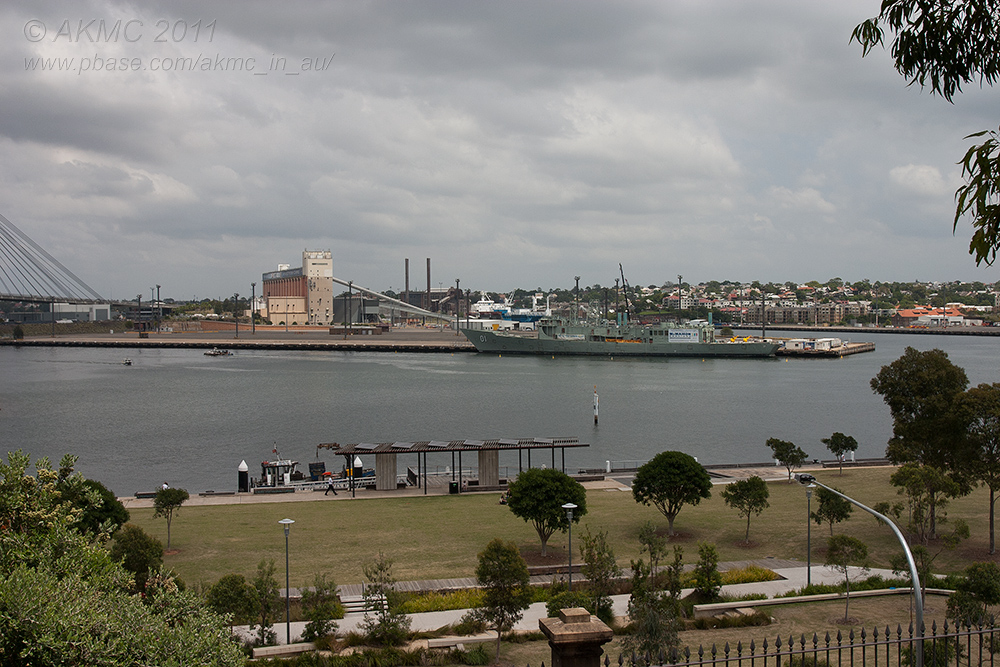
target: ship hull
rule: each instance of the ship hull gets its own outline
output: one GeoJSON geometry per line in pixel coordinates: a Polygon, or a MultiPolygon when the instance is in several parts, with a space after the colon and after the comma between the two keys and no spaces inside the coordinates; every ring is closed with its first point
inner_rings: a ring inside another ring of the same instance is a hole
{"type": "Polygon", "coordinates": [[[759,358],[774,357],[778,344],[761,341],[714,342],[620,341],[598,341],[579,339],[547,339],[512,335],[485,330],[462,329],[462,331],[479,352],[502,354],[599,356],[672,357],[730,357],[759,358]]]}

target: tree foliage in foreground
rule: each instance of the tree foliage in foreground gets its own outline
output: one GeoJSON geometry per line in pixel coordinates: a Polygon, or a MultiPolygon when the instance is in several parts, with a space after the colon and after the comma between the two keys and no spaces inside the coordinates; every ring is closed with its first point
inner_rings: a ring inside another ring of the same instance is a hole
{"type": "Polygon", "coordinates": [[[834,524],[848,520],[853,510],[853,505],[843,498],[821,487],[817,487],[816,491],[817,503],[817,509],[810,514],[810,518],[819,525],[825,522],[829,524],[831,538],[832,537],[834,524]]]}
{"type": "Polygon", "coordinates": [[[856,451],[858,447],[858,442],[854,437],[838,432],[834,432],[831,437],[821,439],[821,442],[826,445],[829,451],[838,459],[840,472],[841,476],[843,473],[843,463],[844,459],[848,453],[856,451]]]}
{"type": "Polygon", "coordinates": [[[479,555],[476,571],[477,580],[484,593],[483,605],[472,612],[472,618],[485,622],[486,626],[497,633],[495,661],[499,664],[500,654],[500,646],[502,634],[511,630],[531,603],[532,596],[529,583],[530,578],[527,565],[515,544],[494,538],[479,555]]]}
{"type": "Polygon", "coordinates": [[[845,535],[836,535],[828,539],[828,549],[825,564],[841,573],[845,581],[845,610],[844,621],[847,622],[849,618],[850,575],[850,567],[860,567],[863,573],[868,572],[868,548],[866,544],[856,538],[845,535]]]}
{"type": "Polygon", "coordinates": [[[154,518],[162,517],[166,519],[167,525],[167,549],[170,550],[170,542],[171,526],[174,515],[180,509],[181,505],[189,499],[189,494],[185,489],[165,488],[157,491],[154,501],[154,518]]]}
{"type": "Polygon", "coordinates": [[[961,624],[991,624],[996,620],[989,610],[1000,603],[1000,566],[992,562],[978,562],[966,567],[965,577],[956,588],[955,592],[949,596],[947,603],[948,617],[961,624]]]}
{"type": "Polygon", "coordinates": [[[162,566],[163,558],[163,544],[158,540],[150,536],[138,526],[127,522],[115,535],[110,552],[112,559],[122,564],[125,569],[132,573],[135,579],[135,590],[138,592],[143,590],[150,572],[156,572],[162,566]]]}
{"type": "Polygon", "coordinates": [[[510,483],[508,505],[511,512],[516,516],[532,524],[541,540],[542,555],[546,555],[547,541],[556,530],[565,531],[569,528],[569,521],[562,505],[571,503],[577,506],[573,513],[573,522],[577,523],[587,513],[586,500],[586,492],[583,486],[567,474],[555,469],[530,468],[519,474],[515,481],[510,483]]]}
{"type": "MultiPolygon", "coordinates": [[[[622,645],[625,650],[644,655],[652,655],[665,654],[679,645],[678,631],[680,626],[680,606],[678,598],[656,587],[656,578],[650,565],[641,559],[631,561],[632,579],[632,589],[628,604],[628,614],[632,632],[623,636],[622,645]]],[[[675,554],[680,558],[679,547],[675,547],[675,554]]],[[[680,564],[676,568],[679,573],[680,564]]]]}
{"type": "Polygon", "coordinates": [[[45,458],[37,460],[34,475],[29,470],[29,457],[19,451],[8,454],[6,462],[0,460],[0,653],[6,666],[91,665],[98,666],[188,664],[242,665],[246,661],[239,647],[230,639],[225,619],[209,609],[195,594],[179,590],[169,575],[158,574],[141,595],[133,594],[133,575],[112,559],[105,547],[109,534],[103,531],[97,535],[81,532],[79,522],[83,509],[63,500],[62,491],[69,487],[83,486],[84,477],[72,471],[76,458],[65,456],[56,471],[45,458]]]}
{"type": "Polygon", "coordinates": [[[795,468],[799,467],[807,460],[808,456],[800,447],[789,441],[784,441],[777,438],[770,438],[766,441],[766,445],[772,450],[773,458],[785,467],[788,473],[788,480],[790,484],[793,480],[792,472],[795,468]]]}
{"type": "Polygon", "coordinates": [[[395,589],[396,580],[392,572],[393,561],[380,552],[375,559],[363,565],[363,572],[367,581],[364,591],[364,597],[367,610],[361,628],[369,642],[377,645],[388,646],[400,645],[405,641],[409,632],[411,620],[401,609],[400,593],[395,589]]]}
{"type": "Polygon", "coordinates": [[[750,523],[752,516],[756,516],[769,506],[769,491],[767,485],[761,477],[754,475],[747,479],[734,482],[727,485],[720,494],[727,505],[738,511],[739,516],[747,518],[745,543],[749,544],[750,523]]]}
{"type": "Polygon", "coordinates": [[[206,602],[216,612],[229,618],[231,631],[233,625],[250,623],[254,620],[255,606],[254,589],[242,574],[229,574],[220,578],[206,593],[206,602]]]}
{"type": "MultiPolygon", "coordinates": [[[[851,38],[861,43],[863,56],[884,43],[886,29],[894,34],[891,50],[895,68],[911,85],[916,84],[951,102],[955,94],[962,91],[962,85],[978,81],[982,85],[992,86],[1000,75],[1000,3],[994,0],[883,0],[878,14],[855,27],[851,38]]],[[[982,143],[971,145],[960,163],[966,183],[957,190],[953,232],[964,215],[970,215],[974,232],[968,249],[978,263],[992,264],[1000,247],[1000,145],[998,131],[988,130],[968,135],[966,139],[987,137],[982,143]]]]}
{"type": "Polygon", "coordinates": [[[611,624],[614,616],[611,597],[616,583],[621,577],[623,572],[617,561],[612,546],[608,543],[606,530],[591,534],[589,525],[580,538],[580,551],[583,562],[581,573],[587,582],[587,591],[591,598],[591,607],[595,615],[606,623],[611,624]]]}
{"type": "Polygon", "coordinates": [[[342,617],[342,609],[337,597],[337,587],[335,581],[324,574],[317,574],[314,579],[313,586],[302,591],[302,605],[303,613],[308,620],[302,634],[302,641],[313,642],[337,632],[338,625],[333,619],[342,617]]]}
{"type": "Polygon", "coordinates": [[[656,507],[668,520],[668,535],[674,535],[673,525],[675,518],[685,504],[698,505],[702,499],[711,497],[711,479],[704,467],[688,454],[676,451],[669,451],[658,454],[646,463],[639,467],[633,480],[632,489],[636,502],[656,507]]]}
{"type": "Polygon", "coordinates": [[[966,427],[966,433],[970,447],[970,458],[973,477],[984,484],[989,490],[989,554],[995,554],[995,509],[998,491],[1000,491],[1000,383],[979,385],[966,391],[959,399],[959,409],[962,413],[962,420],[966,427]]]}
{"type": "Polygon", "coordinates": [[[951,362],[946,353],[939,349],[921,352],[908,346],[900,358],[884,366],[870,383],[873,391],[881,396],[889,408],[893,421],[893,436],[887,443],[886,455],[893,464],[913,467],[905,476],[898,473],[893,476],[893,485],[905,490],[910,497],[920,485],[920,495],[926,499],[926,536],[932,540],[936,534],[938,505],[947,498],[967,494],[971,489],[972,474],[971,455],[960,406],[960,398],[968,383],[965,371],[951,362]],[[914,474],[922,478],[917,485],[914,474]]]}

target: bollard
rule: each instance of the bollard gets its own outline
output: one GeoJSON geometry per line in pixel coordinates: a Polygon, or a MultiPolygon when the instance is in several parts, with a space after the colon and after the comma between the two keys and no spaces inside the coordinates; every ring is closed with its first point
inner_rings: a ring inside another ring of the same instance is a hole
{"type": "Polygon", "coordinates": [[[604,623],[584,609],[580,608],[562,609],[557,618],[544,618],[539,620],[539,628],[548,638],[551,651],[551,660],[550,667],[600,667],[603,651],[601,647],[613,639],[613,631],[604,623]]]}

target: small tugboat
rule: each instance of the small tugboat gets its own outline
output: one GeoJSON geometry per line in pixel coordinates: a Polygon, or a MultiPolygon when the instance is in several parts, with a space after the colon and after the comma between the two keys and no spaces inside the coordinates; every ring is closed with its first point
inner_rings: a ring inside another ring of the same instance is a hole
{"type": "Polygon", "coordinates": [[[227,349],[213,348],[210,350],[203,353],[207,356],[230,356],[234,353],[227,349]]]}
{"type": "MultiPolygon", "coordinates": [[[[293,493],[299,490],[306,491],[326,488],[332,479],[335,490],[348,490],[352,487],[357,488],[375,488],[376,482],[374,469],[363,469],[361,459],[356,457],[354,469],[345,468],[339,473],[326,472],[307,475],[297,469],[299,462],[286,458],[282,458],[276,446],[272,449],[273,459],[261,461],[261,476],[251,482],[253,493],[260,494],[293,493]]],[[[310,464],[311,470],[314,464],[310,464]]]]}
{"type": "Polygon", "coordinates": [[[122,360],[122,365],[127,366],[131,366],[133,363],[131,359],[130,358],[126,358],[122,360]]]}

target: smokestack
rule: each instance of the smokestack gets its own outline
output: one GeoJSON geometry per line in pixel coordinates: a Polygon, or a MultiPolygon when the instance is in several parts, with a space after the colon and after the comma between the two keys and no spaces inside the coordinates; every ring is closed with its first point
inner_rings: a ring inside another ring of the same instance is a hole
{"type": "Polygon", "coordinates": [[[409,303],[409,261],[407,257],[404,261],[405,261],[405,295],[404,300],[408,305],[409,303]]]}
{"type": "Polygon", "coordinates": [[[431,307],[431,262],[430,258],[426,258],[427,276],[427,309],[429,310],[431,307]]]}

